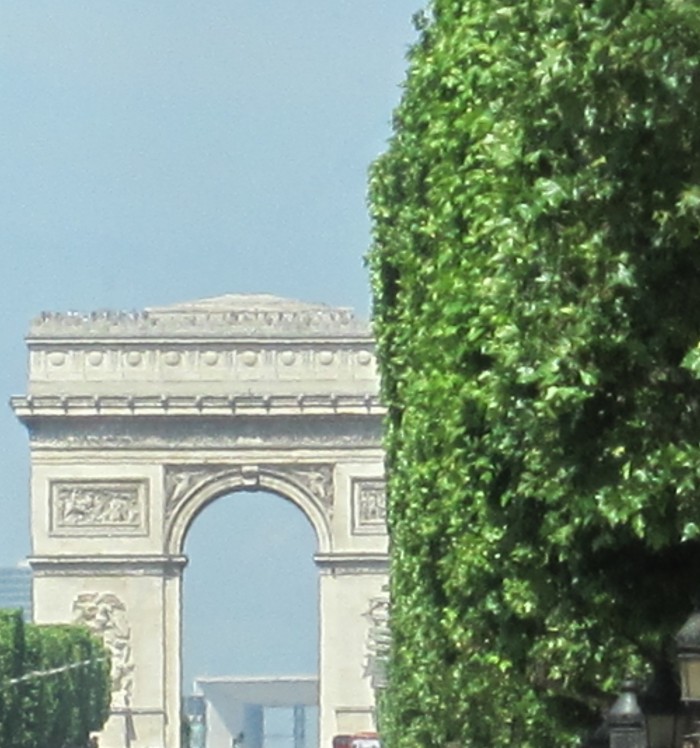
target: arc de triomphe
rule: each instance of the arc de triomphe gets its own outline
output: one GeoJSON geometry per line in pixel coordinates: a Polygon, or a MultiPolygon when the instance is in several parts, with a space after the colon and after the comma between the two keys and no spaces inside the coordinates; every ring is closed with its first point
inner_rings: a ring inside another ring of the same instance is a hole
{"type": "Polygon", "coordinates": [[[373,692],[367,672],[372,601],[381,598],[387,574],[381,417],[373,343],[369,328],[348,310],[284,300],[273,296],[227,296],[136,313],[44,314],[32,323],[29,334],[29,394],[11,400],[16,414],[29,430],[31,450],[31,502],[35,621],[40,622],[82,621],[103,636],[112,653],[113,711],[99,744],[104,748],[176,748],[179,744],[182,573],[186,562],[182,549],[189,525],[208,503],[234,490],[265,490],[296,503],[316,530],[319,577],[320,687],[320,743],[329,748],[333,734],[372,727],[373,692]]]}

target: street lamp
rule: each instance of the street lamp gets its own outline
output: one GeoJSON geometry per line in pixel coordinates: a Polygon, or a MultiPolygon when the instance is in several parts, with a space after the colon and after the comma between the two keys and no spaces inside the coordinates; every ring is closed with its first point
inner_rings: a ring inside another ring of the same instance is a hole
{"type": "Polygon", "coordinates": [[[692,724],[692,732],[684,734],[683,744],[684,748],[700,748],[700,725],[698,721],[698,703],[700,703],[700,611],[695,611],[688,618],[676,636],[677,654],[681,680],[681,699],[688,707],[692,724]]]}
{"type": "Polygon", "coordinates": [[[676,636],[677,651],[681,680],[681,700],[687,703],[700,702],[700,610],[691,614],[676,636]]]}
{"type": "Polygon", "coordinates": [[[648,748],[645,719],[637,699],[635,682],[627,679],[622,685],[620,694],[610,710],[607,718],[610,740],[610,748],[648,748]]]}

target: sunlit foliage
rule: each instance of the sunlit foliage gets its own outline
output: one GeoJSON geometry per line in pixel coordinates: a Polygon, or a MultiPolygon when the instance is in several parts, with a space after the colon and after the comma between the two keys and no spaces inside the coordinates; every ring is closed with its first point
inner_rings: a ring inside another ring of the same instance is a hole
{"type": "Polygon", "coordinates": [[[86,748],[90,732],[100,730],[108,717],[111,685],[109,659],[104,646],[84,628],[75,626],[25,624],[19,611],[0,611],[0,745],[4,748],[86,748]]]}
{"type": "Polygon", "coordinates": [[[390,748],[425,746],[571,746],[598,718],[626,672],[658,677],[668,669],[673,635],[693,606],[700,571],[700,5],[680,0],[437,0],[416,21],[422,34],[410,54],[410,68],[388,151],[373,166],[370,189],[374,234],[371,256],[375,324],[386,405],[394,647],[382,728],[390,748]]]}

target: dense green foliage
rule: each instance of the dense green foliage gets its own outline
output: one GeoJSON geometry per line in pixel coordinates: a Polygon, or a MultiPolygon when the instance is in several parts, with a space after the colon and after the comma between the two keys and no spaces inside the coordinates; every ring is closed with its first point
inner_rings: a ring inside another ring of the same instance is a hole
{"type": "MultiPolygon", "coordinates": [[[[24,664],[26,655],[25,628],[22,616],[20,611],[0,611],[0,685],[12,679],[20,678],[24,673],[24,664]]],[[[0,745],[9,748],[19,748],[22,731],[22,710],[24,693],[22,687],[4,688],[0,687],[0,745]]]]}
{"type": "Polygon", "coordinates": [[[392,661],[382,726],[390,747],[514,744],[523,747],[573,745],[587,726],[594,725],[626,672],[659,677],[667,673],[673,635],[692,608],[700,577],[700,48],[700,5],[677,0],[436,0],[418,20],[420,37],[410,54],[410,70],[388,150],[373,167],[370,190],[374,237],[370,258],[375,298],[375,321],[388,422],[389,524],[392,548],[392,661]]]}
{"type": "Polygon", "coordinates": [[[108,656],[102,644],[82,627],[57,625],[45,626],[24,624],[19,611],[0,611],[0,745],[5,748],[85,748],[90,732],[100,730],[108,716],[111,684],[108,656]]]}

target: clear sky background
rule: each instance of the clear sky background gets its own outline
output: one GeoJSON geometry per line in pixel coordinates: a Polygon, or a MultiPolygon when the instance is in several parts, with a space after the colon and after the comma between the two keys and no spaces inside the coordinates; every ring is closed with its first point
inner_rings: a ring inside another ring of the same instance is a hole
{"type": "MultiPolygon", "coordinates": [[[[356,308],[361,315],[369,314],[369,289],[362,258],[370,242],[365,193],[367,166],[384,148],[406,68],[405,53],[415,36],[410,19],[422,0],[2,0],[0,10],[0,390],[4,398],[25,392],[26,364],[23,338],[31,318],[43,310],[138,309],[230,293],[265,293],[356,308]]],[[[186,577],[186,669],[188,681],[194,674],[305,672],[315,668],[316,577],[311,557],[315,547],[313,532],[300,512],[279,498],[237,494],[214,503],[196,520],[186,545],[192,561],[186,577]]],[[[0,411],[0,566],[12,566],[30,553],[28,509],[28,448],[25,433],[7,406],[0,411]]]]}

